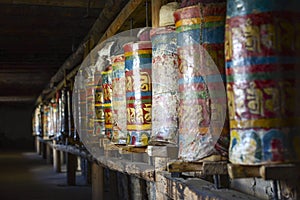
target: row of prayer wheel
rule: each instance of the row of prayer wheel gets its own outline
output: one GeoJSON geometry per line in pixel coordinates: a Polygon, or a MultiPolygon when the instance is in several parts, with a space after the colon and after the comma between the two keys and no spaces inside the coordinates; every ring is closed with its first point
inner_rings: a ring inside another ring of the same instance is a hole
{"type": "Polygon", "coordinates": [[[228,156],[231,163],[250,165],[291,162],[296,162],[300,160],[299,106],[297,106],[300,92],[299,75],[300,30],[299,13],[296,8],[297,2],[293,0],[287,4],[279,0],[275,0],[271,3],[261,0],[235,0],[221,1],[199,0],[197,1],[182,1],[181,7],[173,13],[175,26],[168,26],[144,30],[142,37],[132,37],[126,42],[121,42],[122,37],[108,41],[100,53],[95,63],[80,69],[74,91],[77,102],[73,102],[74,108],[74,117],[77,122],[77,128],[83,138],[87,135],[105,135],[115,144],[131,145],[136,147],[170,143],[179,146],[178,158],[187,161],[195,161],[214,154],[228,156]]]}

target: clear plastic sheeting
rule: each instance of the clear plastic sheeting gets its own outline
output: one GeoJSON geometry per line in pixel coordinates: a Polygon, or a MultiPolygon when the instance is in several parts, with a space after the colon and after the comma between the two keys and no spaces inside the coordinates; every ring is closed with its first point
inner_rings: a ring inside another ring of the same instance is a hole
{"type": "Polygon", "coordinates": [[[178,68],[177,43],[177,36],[175,31],[175,27],[163,27],[161,28],[156,28],[151,30],[152,52],[152,122],[152,131],[150,141],[151,144],[165,143],[169,143],[177,145],[178,141],[178,68]]]}
{"type": "MultiPolygon", "coordinates": [[[[84,145],[96,158],[102,155],[103,146],[101,138],[108,138],[112,143],[125,145],[139,147],[147,146],[151,137],[152,144],[164,144],[169,143],[179,145],[180,151],[180,159],[187,160],[197,160],[215,153],[226,155],[222,150],[227,148],[221,141],[229,135],[222,135],[224,122],[226,118],[226,97],[223,80],[218,68],[225,67],[217,62],[222,55],[218,55],[219,49],[200,42],[199,35],[189,35],[185,38],[181,33],[195,27],[198,32],[199,24],[192,26],[180,25],[181,22],[177,22],[176,27],[164,27],[150,30],[149,27],[131,30],[118,34],[95,47],[83,62],[75,79],[73,98],[75,126],[84,145]],[[93,126],[94,133],[88,130],[93,130],[88,126],[93,126]],[[108,129],[112,132],[106,135],[108,129]],[[90,94],[92,87],[94,94],[90,94]]],[[[225,40],[217,37],[222,34],[217,27],[213,27],[210,31],[218,30],[214,35],[217,42],[225,40]]],[[[186,19],[181,23],[189,23],[186,19]]],[[[205,36],[210,35],[206,31],[205,36]]]]}
{"type": "Polygon", "coordinates": [[[123,54],[114,56],[111,57],[112,69],[112,112],[113,112],[112,116],[113,132],[112,139],[111,139],[113,143],[118,144],[126,144],[127,136],[126,125],[127,125],[125,116],[124,118],[124,113],[126,113],[126,101],[125,78],[125,58],[123,54]]]}
{"type": "Polygon", "coordinates": [[[224,75],[224,30],[226,6],[224,3],[217,4],[211,3],[200,3],[199,5],[187,7],[177,10],[174,14],[176,24],[179,65],[179,78],[178,82],[179,92],[179,110],[178,114],[179,120],[179,158],[188,161],[195,161],[214,154],[227,155],[228,139],[228,130],[226,122],[226,96],[222,74],[224,75]]]}
{"type": "Polygon", "coordinates": [[[35,109],[32,116],[32,135],[35,136],[41,136],[42,134],[42,105],[38,105],[35,109]]]}
{"type": "MultiPolygon", "coordinates": [[[[134,29],[117,35],[108,39],[95,47],[85,59],[82,64],[75,78],[72,107],[74,120],[74,127],[79,136],[81,141],[88,150],[97,158],[103,151],[100,147],[100,139],[105,137],[105,130],[107,134],[107,128],[111,128],[111,133],[109,137],[113,137],[112,130],[114,124],[122,124],[122,122],[118,122],[112,123],[113,115],[113,108],[111,102],[110,112],[106,112],[108,103],[105,99],[107,96],[107,80],[106,73],[109,66],[112,73],[112,57],[117,55],[124,54],[123,45],[129,42],[133,42],[138,41],[137,33],[142,29],[134,29]],[[105,122],[112,122],[109,124],[105,122]]],[[[127,136],[127,130],[123,126],[121,131],[127,136]]],[[[126,114],[122,112],[122,120],[126,120],[126,114]]],[[[109,86],[111,93],[112,91],[112,86],[109,86]]],[[[127,139],[122,136],[122,140],[127,139]]],[[[110,79],[112,85],[112,76],[110,79]]]]}

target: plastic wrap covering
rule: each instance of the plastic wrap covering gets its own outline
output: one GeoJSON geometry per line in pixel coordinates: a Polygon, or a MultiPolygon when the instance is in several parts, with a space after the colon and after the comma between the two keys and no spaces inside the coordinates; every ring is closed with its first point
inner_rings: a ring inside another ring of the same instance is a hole
{"type": "Polygon", "coordinates": [[[221,75],[224,75],[224,29],[226,6],[224,3],[202,3],[198,5],[184,8],[177,10],[174,14],[176,24],[179,64],[179,118],[179,158],[188,161],[194,161],[215,154],[219,154],[226,155],[228,147],[228,129],[224,123],[226,119],[226,95],[224,87],[224,82],[221,75]]]}
{"type": "Polygon", "coordinates": [[[79,95],[78,78],[79,77],[78,74],[74,80],[74,86],[72,94],[72,112],[74,123],[74,133],[73,137],[74,141],[80,141],[79,132],[80,131],[79,126],[79,104],[80,106],[79,101],[80,100],[79,95]]]}
{"type": "Polygon", "coordinates": [[[48,138],[49,136],[49,130],[48,130],[50,114],[50,107],[47,105],[43,105],[43,117],[42,121],[43,127],[43,138],[48,138]]]}
{"type": "Polygon", "coordinates": [[[94,125],[95,135],[105,135],[105,130],[106,130],[105,126],[104,101],[104,92],[102,84],[103,84],[102,73],[102,72],[106,67],[110,65],[110,59],[112,47],[115,43],[114,41],[110,41],[105,44],[103,48],[102,48],[96,53],[98,54],[98,58],[95,66],[96,70],[94,76],[95,85],[94,89],[95,93],[95,114],[96,116],[94,121],[94,125]]]}
{"type": "Polygon", "coordinates": [[[87,76],[85,80],[86,107],[86,116],[87,134],[89,134],[91,135],[95,133],[94,128],[95,110],[95,89],[94,91],[95,85],[94,76],[95,70],[95,66],[92,65],[88,67],[85,72],[86,72],[87,76]]]}
{"type": "Polygon", "coordinates": [[[299,46],[294,44],[300,41],[299,24],[299,5],[298,1],[284,1],[276,0],[271,2],[260,0],[229,0],[227,6],[228,14],[226,24],[226,51],[227,85],[231,140],[229,154],[231,163],[253,165],[268,164],[299,160],[300,151],[299,112],[299,81],[299,46]]]}
{"type": "Polygon", "coordinates": [[[112,68],[113,67],[109,66],[103,71],[102,72],[102,87],[104,104],[103,105],[104,112],[105,126],[105,134],[109,140],[110,139],[112,138],[112,96],[112,68]]]}
{"type": "MultiPolygon", "coordinates": [[[[112,90],[113,92],[112,83],[112,57],[117,55],[124,54],[123,46],[125,43],[137,41],[137,34],[150,29],[146,28],[144,29],[136,29],[121,33],[113,37],[112,37],[98,45],[87,55],[80,67],[75,79],[72,104],[74,121],[75,122],[74,126],[77,131],[81,141],[88,151],[96,157],[104,150],[100,148],[99,142],[101,138],[106,137],[105,132],[110,139],[113,135],[112,132],[114,124],[119,126],[122,120],[126,122],[126,103],[123,108],[125,111],[118,112],[118,119],[116,123],[112,123],[113,118],[112,113],[112,90]]],[[[121,140],[127,139],[127,135],[126,124],[123,130],[126,134],[125,139],[123,135],[121,140]]],[[[121,139],[118,140],[115,136],[113,142],[120,143],[121,139]]],[[[142,38],[141,34],[141,39],[147,37],[145,34],[142,38]]],[[[125,96],[125,86],[123,86],[124,94],[125,96]]]]}
{"type": "Polygon", "coordinates": [[[172,2],[165,5],[161,6],[159,14],[159,25],[160,27],[165,26],[171,26],[175,25],[173,14],[178,8],[179,6],[178,2],[172,2]]]}
{"type": "Polygon", "coordinates": [[[165,142],[175,144],[177,145],[178,141],[178,116],[177,112],[178,108],[178,83],[177,85],[178,77],[178,68],[177,45],[177,36],[175,31],[175,27],[164,27],[160,28],[152,29],[151,33],[152,49],[152,124],[151,143],[165,142]]]}
{"type": "Polygon", "coordinates": [[[57,136],[58,130],[58,105],[55,100],[56,99],[52,99],[50,103],[49,104],[49,110],[48,127],[48,134],[49,138],[52,138],[57,136]]]}
{"type": "Polygon", "coordinates": [[[112,69],[112,111],[113,111],[112,115],[113,133],[112,138],[112,142],[118,144],[126,144],[127,135],[126,126],[126,117],[123,116],[126,112],[126,102],[125,81],[125,58],[123,54],[115,56],[111,57],[112,69]]]}
{"type": "Polygon", "coordinates": [[[72,109],[73,109],[72,104],[73,100],[72,95],[72,91],[68,88],[66,88],[66,103],[67,113],[66,111],[67,118],[66,116],[67,122],[67,126],[68,126],[66,134],[67,134],[68,139],[68,143],[74,143],[74,137],[76,133],[75,134],[74,119],[72,109]]]}
{"type": "Polygon", "coordinates": [[[61,91],[61,96],[59,102],[59,115],[60,121],[58,129],[58,139],[64,141],[66,138],[68,133],[68,129],[67,112],[68,112],[67,107],[67,92],[66,88],[63,88],[61,91]]]}
{"type": "Polygon", "coordinates": [[[104,104],[103,93],[102,84],[101,71],[97,71],[95,74],[95,80],[99,81],[98,82],[95,87],[94,89],[95,91],[95,114],[96,116],[94,120],[94,124],[96,132],[96,135],[105,135],[105,125],[104,110],[103,106],[104,104]]]}
{"type": "Polygon", "coordinates": [[[41,132],[42,127],[41,126],[42,124],[41,119],[42,121],[41,116],[42,118],[41,109],[41,105],[38,105],[35,109],[33,115],[32,122],[32,126],[33,136],[41,136],[42,133],[41,132]]]}
{"type": "Polygon", "coordinates": [[[127,120],[127,129],[128,133],[127,144],[135,146],[147,146],[151,131],[151,122],[152,90],[151,71],[152,55],[151,42],[142,41],[144,42],[139,42],[129,43],[124,45],[125,59],[125,66],[126,88],[126,98],[127,120]]]}

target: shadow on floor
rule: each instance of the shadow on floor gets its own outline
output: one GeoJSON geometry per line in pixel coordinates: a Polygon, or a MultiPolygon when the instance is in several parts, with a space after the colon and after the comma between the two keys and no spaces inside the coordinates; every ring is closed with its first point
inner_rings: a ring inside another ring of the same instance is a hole
{"type": "MultiPolygon", "coordinates": [[[[0,152],[0,199],[3,200],[65,200],[87,200],[91,199],[91,186],[85,184],[84,178],[78,173],[76,178],[77,186],[67,186],[66,181],[66,172],[58,173],[54,172],[52,165],[46,164],[45,160],[34,152],[14,152],[5,150],[0,152]]],[[[62,171],[66,171],[64,167],[62,171]]]]}

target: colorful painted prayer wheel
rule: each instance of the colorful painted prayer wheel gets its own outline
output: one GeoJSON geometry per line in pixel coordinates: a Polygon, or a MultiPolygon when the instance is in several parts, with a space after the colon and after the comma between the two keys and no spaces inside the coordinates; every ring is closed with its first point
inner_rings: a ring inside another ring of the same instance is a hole
{"type": "Polygon", "coordinates": [[[178,116],[177,112],[178,106],[178,98],[177,94],[178,88],[178,68],[177,45],[177,36],[175,31],[175,27],[164,27],[160,28],[152,29],[150,33],[152,44],[152,124],[151,143],[166,142],[174,144],[178,144],[178,116]]]}
{"type": "Polygon", "coordinates": [[[43,105],[42,110],[43,108],[43,117],[42,121],[43,127],[43,137],[44,139],[49,137],[49,132],[48,128],[49,124],[50,108],[48,105],[43,105]]]}
{"type": "Polygon", "coordinates": [[[111,57],[112,69],[112,99],[113,125],[113,129],[112,142],[116,144],[126,144],[127,137],[126,120],[127,120],[126,115],[126,101],[125,80],[125,58],[123,54],[111,57]]]}
{"type": "Polygon", "coordinates": [[[229,139],[228,126],[226,122],[226,95],[224,87],[224,80],[221,78],[225,76],[224,63],[224,29],[226,8],[226,4],[222,3],[201,3],[196,6],[191,6],[177,10],[174,14],[177,35],[177,39],[179,63],[179,126],[179,158],[188,161],[194,161],[215,154],[220,154],[226,156],[228,147],[229,139]]]}
{"type": "Polygon", "coordinates": [[[125,58],[126,96],[127,122],[127,144],[135,146],[144,146],[148,145],[148,141],[151,133],[151,118],[152,96],[151,66],[152,60],[152,53],[151,42],[142,41],[138,42],[129,43],[124,45],[125,58]]]}
{"type": "Polygon", "coordinates": [[[103,98],[104,102],[103,107],[105,123],[105,134],[109,140],[112,136],[112,94],[112,67],[110,66],[108,66],[105,70],[101,72],[102,76],[102,82],[103,98]]]}
{"type": "Polygon", "coordinates": [[[104,101],[103,95],[102,82],[101,71],[96,71],[94,75],[95,76],[94,81],[95,86],[94,87],[94,92],[95,98],[94,96],[95,105],[94,103],[95,108],[94,125],[94,135],[105,135],[105,126],[104,107],[103,109],[104,101]]]}
{"type": "Polygon", "coordinates": [[[271,2],[260,0],[241,0],[237,1],[229,0],[227,4],[226,37],[225,47],[226,51],[226,62],[227,84],[228,103],[230,116],[230,129],[231,139],[229,153],[230,162],[237,164],[256,165],[278,163],[300,160],[300,133],[299,106],[296,105],[299,100],[299,74],[300,26],[299,19],[300,15],[296,0],[287,2],[276,0],[271,2]]]}

